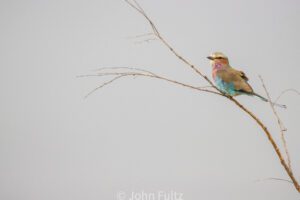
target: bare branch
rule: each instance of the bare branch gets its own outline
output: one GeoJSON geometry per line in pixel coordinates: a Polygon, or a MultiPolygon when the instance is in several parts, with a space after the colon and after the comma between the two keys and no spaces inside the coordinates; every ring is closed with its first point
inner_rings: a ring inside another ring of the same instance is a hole
{"type": "Polygon", "coordinates": [[[127,3],[133,8],[145,17],[150,24],[151,27],[155,35],[158,36],[160,35],[156,27],[152,21],[147,15],[145,12],[138,3],[134,0],[132,1],[135,3],[131,3],[129,0],[125,0],[126,4],[127,3]]]}
{"type": "MultiPolygon", "coordinates": [[[[157,29],[155,25],[138,3],[134,0],[133,0],[134,4],[127,0],[124,1],[127,3],[136,10],[143,15],[150,24],[151,28],[152,28],[153,32],[164,45],[179,59],[186,64],[192,69],[199,75],[203,78],[213,87],[217,90],[220,90],[218,89],[216,88],[210,79],[206,76],[197,68],[186,59],[181,56],[161,35],[157,29]],[[135,4],[137,5],[134,5],[135,4]]],[[[218,91],[220,92],[222,91],[218,91]]]]}
{"type": "Polygon", "coordinates": [[[136,41],[133,43],[135,44],[150,43],[152,41],[157,41],[158,39],[154,33],[145,33],[147,34],[143,34],[134,36],[126,37],[128,39],[140,39],[142,40],[136,41]],[[145,38],[147,36],[148,37],[150,38],[145,38]],[[151,37],[148,36],[153,36],[151,37]],[[146,39],[142,39],[143,38],[144,38],[146,39]]]}
{"type": "Polygon", "coordinates": [[[290,183],[294,184],[293,183],[292,181],[280,178],[274,178],[270,177],[272,178],[259,179],[255,181],[257,182],[268,181],[274,180],[278,181],[282,181],[290,183]]]}
{"type": "Polygon", "coordinates": [[[147,36],[156,36],[152,33],[148,33],[144,34],[140,34],[140,35],[125,37],[128,39],[134,39],[141,38],[147,36]]]}
{"type": "MultiPolygon", "coordinates": [[[[136,76],[153,78],[162,80],[178,85],[188,88],[193,89],[199,91],[216,94],[221,96],[225,96],[223,94],[218,92],[219,91],[213,91],[208,89],[204,89],[208,87],[198,87],[188,84],[177,81],[172,79],[157,75],[151,72],[137,68],[132,68],[118,67],[114,69],[123,69],[121,68],[128,69],[133,69],[143,71],[141,72],[134,72],[130,71],[124,72],[106,72],[94,74],[81,75],[77,77],[86,77],[105,76],[114,76],[114,78],[109,81],[102,84],[94,89],[85,96],[87,97],[93,93],[97,90],[111,83],[120,78],[130,76],[136,77],[136,76]],[[146,72],[147,73],[142,73],[142,72],[146,72]]],[[[99,70],[104,69],[106,68],[102,68],[99,70]]],[[[113,69],[115,68],[110,68],[113,69]]]]}
{"type": "Polygon", "coordinates": [[[288,166],[285,161],[278,146],[270,133],[267,128],[258,117],[257,117],[249,110],[235,99],[231,97],[226,97],[229,99],[244,111],[254,120],[256,121],[256,122],[262,129],[266,135],[277,155],[279,159],[281,164],[284,168],[288,175],[292,181],[297,191],[300,192],[300,187],[298,183],[298,182],[294,176],[292,171],[288,166]]]}
{"type": "Polygon", "coordinates": [[[215,89],[215,87],[211,86],[199,86],[201,87],[197,87],[202,89],[207,88],[211,88],[215,89]]]}
{"type": "Polygon", "coordinates": [[[88,93],[85,97],[86,98],[97,90],[109,84],[110,84],[115,81],[125,76],[126,75],[121,75],[117,76],[110,80],[102,84],[94,89],[88,93]]]}
{"type": "Polygon", "coordinates": [[[118,70],[120,69],[123,70],[121,69],[130,70],[142,72],[145,72],[150,74],[156,76],[156,74],[150,71],[144,69],[132,67],[101,67],[103,68],[99,68],[92,71],[94,71],[101,72],[99,71],[108,70],[118,70]]]}
{"type": "Polygon", "coordinates": [[[272,110],[277,120],[277,123],[279,127],[282,143],[283,143],[285,152],[286,154],[288,166],[291,171],[291,161],[287,145],[284,132],[287,130],[284,125],[277,112],[275,108],[273,103],[272,102],[270,95],[266,87],[262,77],[260,75],[259,77],[260,79],[263,87],[264,89],[270,104],[272,110]]]}
{"type": "Polygon", "coordinates": [[[157,41],[157,38],[149,38],[147,39],[146,39],[134,42],[134,44],[138,44],[149,43],[152,41],[157,41]]]}

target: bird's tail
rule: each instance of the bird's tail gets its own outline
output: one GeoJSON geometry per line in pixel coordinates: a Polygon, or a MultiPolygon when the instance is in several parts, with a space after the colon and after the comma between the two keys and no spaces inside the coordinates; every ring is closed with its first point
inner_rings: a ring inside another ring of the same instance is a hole
{"type": "MultiPolygon", "coordinates": [[[[252,94],[258,97],[262,100],[266,102],[268,102],[270,101],[266,98],[256,93],[254,93],[252,94]]],[[[286,105],[280,104],[273,102],[269,102],[271,103],[275,106],[282,107],[280,108],[285,108],[286,110],[287,106],[286,105]]]]}

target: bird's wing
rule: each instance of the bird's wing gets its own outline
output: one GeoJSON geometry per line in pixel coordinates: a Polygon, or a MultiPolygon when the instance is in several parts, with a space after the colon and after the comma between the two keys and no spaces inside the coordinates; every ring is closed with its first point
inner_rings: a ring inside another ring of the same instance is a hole
{"type": "Polygon", "coordinates": [[[247,82],[248,79],[244,72],[236,70],[233,68],[229,67],[221,70],[218,70],[216,75],[221,78],[224,82],[229,83],[233,83],[235,90],[242,91],[248,93],[253,93],[253,89],[252,88],[247,82]]]}
{"type": "Polygon", "coordinates": [[[249,80],[245,73],[243,71],[239,71],[241,75],[242,78],[246,81],[248,81],[249,80]]]}

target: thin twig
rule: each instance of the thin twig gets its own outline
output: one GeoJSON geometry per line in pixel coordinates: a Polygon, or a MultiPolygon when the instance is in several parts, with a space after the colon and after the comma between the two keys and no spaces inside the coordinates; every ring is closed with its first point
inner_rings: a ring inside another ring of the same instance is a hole
{"type": "Polygon", "coordinates": [[[154,34],[152,33],[147,33],[138,35],[133,36],[129,36],[125,38],[127,39],[134,39],[141,38],[147,36],[154,36],[154,34]]]}
{"type": "Polygon", "coordinates": [[[273,103],[272,102],[270,95],[267,89],[263,79],[260,75],[259,77],[260,79],[265,92],[270,103],[271,108],[273,112],[273,113],[277,120],[277,123],[279,127],[281,138],[284,148],[287,159],[288,166],[290,169],[291,171],[291,161],[286,141],[284,132],[287,130],[284,125],[277,112],[275,108],[273,103]]]}
{"type": "Polygon", "coordinates": [[[146,39],[134,42],[134,44],[138,44],[149,43],[152,41],[157,41],[157,38],[148,38],[150,39],[146,39]]]}
{"type": "Polygon", "coordinates": [[[287,89],[281,92],[281,94],[277,97],[275,101],[274,100],[275,103],[279,101],[278,100],[286,93],[289,92],[293,92],[300,96],[300,92],[298,90],[291,88],[289,89],[287,89]]]}
{"type": "Polygon", "coordinates": [[[292,181],[280,178],[266,178],[264,179],[260,179],[256,180],[256,182],[269,181],[274,180],[278,181],[282,181],[290,183],[294,184],[293,183],[292,181]]]}
{"type": "Polygon", "coordinates": [[[215,87],[209,86],[201,86],[197,88],[203,88],[201,89],[206,88],[211,88],[215,89],[215,87]]]}
{"type": "Polygon", "coordinates": [[[225,96],[224,95],[218,92],[203,88],[194,86],[189,84],[184,83],[168,78],[161,76],[155,75],[154,73],[152,74],[141,73],[135,72],[105,72],[96,74],[81,75],[77,77],[82,77],[101,76],[115,76],[114,78],[109,81],[102,84],[94,89],[85,96],[87,97],[93,93],[97,90],[109,84],[110,84],[116,80],[123,77],[131,76],[135,77],[136,76],[153,78],[162,80],[175,84],[192,89],[200,91],[205,92],[216,94],[221,96],[225,96]]]}
{"type": "Polygon", "coordinates": [[[110,80],[106,82],[105,82],[88,93],[85,97],[86,98],[97,90],[109,84],[110,84],[115,81],[125,76],[126,75],[121,75],[117,76],[110,80]]]}
{"type": "Polygon", "coordinates": [[[156,74],[150,71],[144,69],[132,67],[101,67],[103,68],[99,68],[92,71],[99,72],[105,70],[121,70],[119,69],[124,70],[122,69],[128,70],[132,70],[141,72],[145,72],[153,75],[156,76],[156,74]]]}

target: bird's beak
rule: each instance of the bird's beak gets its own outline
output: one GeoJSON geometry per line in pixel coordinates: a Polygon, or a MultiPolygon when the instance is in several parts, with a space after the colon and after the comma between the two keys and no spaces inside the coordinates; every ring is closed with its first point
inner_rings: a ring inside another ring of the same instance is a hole
{"type": "Polygon", "coordinates": [[[207,59],[212,60],[214,60],[214,58],[210,56],[208,56],[207,59]]]}

